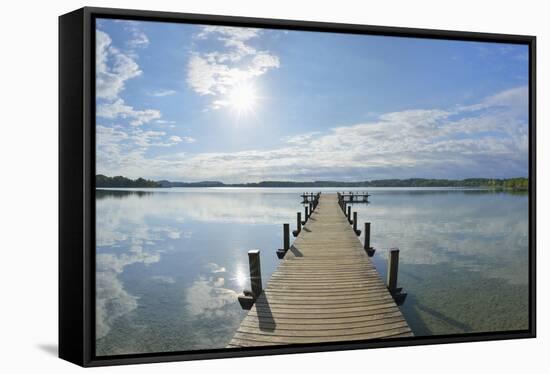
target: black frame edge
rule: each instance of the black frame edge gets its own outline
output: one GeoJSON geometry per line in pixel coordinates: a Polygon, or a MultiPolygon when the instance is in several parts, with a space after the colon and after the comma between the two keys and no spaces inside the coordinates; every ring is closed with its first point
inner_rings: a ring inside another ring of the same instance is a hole
{"type": "Polygon", "coordinates": [[[58,329],[59,357],[78,365],[84,365],[84,347],[86,339],[84,328],[85,316],[84,270],[86,266],[83,249],[83,230],[82,223],[85,219],[82,204],[84,200],[83,191],[80,187],[84,170],[82,166],[82,143],[78,140],[83,138],[83,95],[84,91],[83,76],[83,67],[85,60],[83,44],[84,28],[83,30],[84,14],[83,8],[59,17],[58,33],[59,43],[59,99],[58,103],[59,123],[59,143],[58,147],[59,165],[59,215],[58,302],[59,331],[58,329]]]}
{"type": "Polygon", "coordinates": [[[115,8],[93,7],[84,7],[85,11],[92,15],[108,18],[142,20],[146,21],[215,24],[230,26],[235,26],[268,28],[347,33],[366,33],[373,35],[395,36],[420,38],[488,42],[516,43],[520,44],[529,43],[536,36],[526,35],[497,33],[462,31],[438,29],[430,29],[407,27],[385,26],[317,21],[278,19],[240,16],[220,15],[192,13],[115,8]]]}
{"type": "Polygon", "coordinates": [[[537,217],[536,212],[536,127],[537,120],[536,111],[537,104],[536,97],[537,90],[536,79],[537,62],[536,43],[536,37],[532,36],[529,42],[529,144],[529,233],[529,266],[530,276],[529,280],[530,292],[529,298],[530,316],[530,331],[533,338],[536,338],[536,319],[537,313],[536,306],[536,250],[537,246],[536,235],[536,221],[537,217]]]}

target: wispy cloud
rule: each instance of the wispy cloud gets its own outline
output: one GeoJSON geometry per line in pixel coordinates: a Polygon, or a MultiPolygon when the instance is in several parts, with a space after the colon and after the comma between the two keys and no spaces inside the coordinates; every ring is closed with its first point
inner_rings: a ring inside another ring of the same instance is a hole
{"type": "Polygon", "coordinates": [[[277,56],[267,51],[258,50],[251,45],[252,40],[260,37],[262,31],[258,29],[217,26],[205,26],[195,35],[196,43],[206,40],[215,40],[223,44],[223,49],[205,52],[194,52],[189,61],[187,68],[187,83],[199,95],[208,95],[213,97],[211,107],[215,109],[228,105],[228,101],[222,98],[237,86],[247,84],[272,69],[278,68],[280,64],[277,56]]]}
{"type": "Polygon", "coordinates": [[[123,99],[118,98],[118,99],[112,102],[103,103],[98,106],[96,112],[97,116],[110,119],[115,119],[119,118],[126,119],[130,119],[130,125],[134,126],[138,126],[143,124],[160,118],[161,114],[160,111],[152,109],[140,110],[135,110],[132,106],[125,104],[123,99]]]}
{"type": "Polygon", "coordinates": [[[125,83],[130,79],[140,76],[142,72],[133,58],[122,52],[117,48],[112,45],[112,40],[106,32],[100,30],[96,30],[96,96],[100,99],[116,99],[121,92],[125,87],[125,83]]]}
{"type": "Polygon", "coordinates": [[[135,26],[133,26],[129,28],[129,29],[132,34],[132,39],[131,39],[127,41],[127,45],[132,48],[144,48],[148,46],[149,44],[149,40],[146,34],[140,30],[135,26]]]}
{"type": "MultiPolygon", "coordinates": [[[[105,123],[98,123],[96,130],[98,138],[98,160],[104,161],[110,164],[121,162],[124,153],[132,157],[143,157],[149,147],[169,147],[182,142],[188,143],[195,142],[194,138],[171,135],[163,131],[143,130],[137,128],[149,123],[168,124],[172,127],[174,122],[162,120],[161,110],[153,109],[137,109],[132,105],[126,103],[122,96],[127,82],[144,74],[137,63],[138,55],[131,51],[125,53],[113,45],[111,37],[105,32],[101,30],[96,30],[96,58],[97,72],[96,76],[97,98],[96,116],[103,121],[111,122],[108,127],[105,123]]],[[[121,22],[125,25],[124,29],[133,37],[127,43],[131,48],[144,47],[148,44],[148,39],[135,22],[121,22]]],[[[171,90],[154,91],[153,96],[166,96],[172,94],[171,90]]]]}
{"type": "Polygon", "coordinates": [[[171,141],[175,143],[183,142],[188,143],[193,143],[197,140],[192,137],[184,136],[183,137],[177,136],[172,136],[168,139],[171,141]]]}
{"type": "Polygon", "coordinates": [[[375,121],[336,127],[324,132],[296,134],[288,138],[278,147],[266,150],[260,149],[224,153],[218,152],[187,154],[176,154],[153,158],[138,157],[134,154],[120,156],[129,160],[124,165],[137,164],[141,176],[146,170],[149,177],[194,180],[214,179],[228,181],[245,181],[283,179],[305,180],[320,179],[334,179],[351,180],[396,177],[438,177],[453,178],[483,176],[490,176],[494,173],[516,175],[524,175],[527,169],[528,140],[527,127],[526,87],[519,87],[495,94],[472,106],[459,106],[450,109],[410,110],[382,114],[375,121]]]}
{"type": "Polygon", "coordinates": [[[173,95],[177,93],[178,92],[174,90],[164,89],[163,90],[159,90],[151,92],[150,95],[150,96],[157,97],[163,97],[173,95]]]}

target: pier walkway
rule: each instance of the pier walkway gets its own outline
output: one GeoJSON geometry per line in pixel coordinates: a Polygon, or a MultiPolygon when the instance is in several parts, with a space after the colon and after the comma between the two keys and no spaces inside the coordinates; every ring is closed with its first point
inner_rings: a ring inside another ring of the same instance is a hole
{"type": "Polygon", "coordinates": [[[259,295],[235,334],[228,347],[238,347],[346,341],[413,336],[412,332],[389,291],[374,266],[341,208],[336,194],[322,194],[315,209],[284,256],[281,263],[273,274],[267,286],[259,295]]]}

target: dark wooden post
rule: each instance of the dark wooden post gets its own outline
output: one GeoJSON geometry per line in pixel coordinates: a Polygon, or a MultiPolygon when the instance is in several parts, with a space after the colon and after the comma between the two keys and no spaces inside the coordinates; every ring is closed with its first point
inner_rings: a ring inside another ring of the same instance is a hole
{"type": "Polygon", "coordinates": [[[290,225],[288,223],[284,223],[286,224],[283,224],[283,248],[277,250],[277,255],[279,259],[283,259],[290,246],[290,232],[289,234],[290,229],[290,225]]]}
{"type": "Polygon", "coordinates": [[[307,223],[309,215],[309,210],[308,206],[305,206],[304,209],[304,220],[302,222],[303,226],[304,225],[307,223]]]}
{"type": "Polygon", "coordinates": [[[397,305],[402,305],[407,297],[407,293],[403,292],[403,288],[397,287],[398,272],[399,254],[399,249],[395,248],[391,248],[389,253],[388,262],[387,285],[388,289],[391,294],[397,305]]]}
{"type": "Polygon", "coordinates": [[[285,251],[289,249],[290,247],[290,235],[289,233],[290,229],[290,225],[287,223],[286,222],[283,226],[283,244],[284,248],[283,248],[285,251]]]}
{"type": "Polygon", "coordinates": [[[356,211],[353,214],[353,229],[357,236],[360,236],[361,232],[361,230],[358,230],[357,227],[358,218],[357,217],[358,215],[356,211]]]}
{"type": "Polygon", "coordinates": [[[364,225],[364,231],[365,235],[364,242],[364,249],[367,250],[370,248],[370,222],[365,222],[364,225]]]}
{"type": "Polygon", "coordinates": [[[242,295],[238,295],[238,300],[242,308],[249,311],[256,300],[260,295],[263,289],[262,284],[261,273],[260,254],[260,250],[257,249],[248,251],[249,265],[250,276],[251,290],[244,290],[242,295]]]}
{"type": "Polygon", "coordinates": [[[375,249],[371,247],[370,242],[371,232],[371,223],[369,222],[365,222],[364,225],[364,231],[365,235],[364,242],[364,248],[370,258],[371,257],[375,254],[375,249]]]}
{"type": "Polygon", "coordinates": [[[351,213],[351,206],[348,206],[347,209],[347,213],[348,221],[351,225],[352,222],[351,213]]]}
{"type": "Polygon", "coordinates": [[[315,203],[311,202],[309,204],[309,215],[311,216],[312,213],[314,209],[314,204],[315,203]]]}
{"type": "Polygon", "coordinates": [[[254,298],[257,299],[261,293],[263,288],[262,287],[261,271],[260,256],[260,250],[256,249],[257,250],[252,250],[248,251],[250,273],[251,289],[254,298]]]}
{"type": "Polygon", "coordinates": [[[395,248],[391,248],[389,252],[388,260],[387,279],[387,286],[389,290],[392,295],[396,293],[397,289],[398,266],[399,258],[399,249],[395,248]]]}
{"type": "Polygon", "coordinates": [[[297,229],[293,231],[293,236],[296,237],[297,237],[301,230],[301,223],[302,225],[301,216],[301,212],[297,212],[297,229]]]}

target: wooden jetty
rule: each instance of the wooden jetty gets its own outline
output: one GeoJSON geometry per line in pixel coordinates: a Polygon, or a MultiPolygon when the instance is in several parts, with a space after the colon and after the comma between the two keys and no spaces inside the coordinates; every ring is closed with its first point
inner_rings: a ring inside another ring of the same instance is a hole
{"type": "MultiPolygon", "coordinates": [[[[405,296],[397,286],[397,271],[398,249],[391,252],[388,285],[384,284],[370,258],[374,251],[370,246],[370,224],[365,224],[366,239],[364,245],[358,240],[357,214],[353,228],[342,208],[337,194],[318,194],[313,211],[308,213],[305,224],[301,227],[293,244],[289,247],[289,224],[284,225],[284,248],[278,251],[282,262],[272,276],[266,288],[262,290],[259,250],[249,251],[252,291],[246,291],[238,298],[243,308],[250,310],[227,347],[263,346],[380,339],[414,336],[398,307],[398,303],[403,301],[405,296]]],[[[302,223],[298,217],[298,224],[302,223]]]]}
{"type": "Polygon", "coordinates": [[[340,205],[348,203],[369,203],[368,197],[371,195],[366,192],[355,192],[352,191],[348,192],[338,192],[337,194],[340,205]]]}

